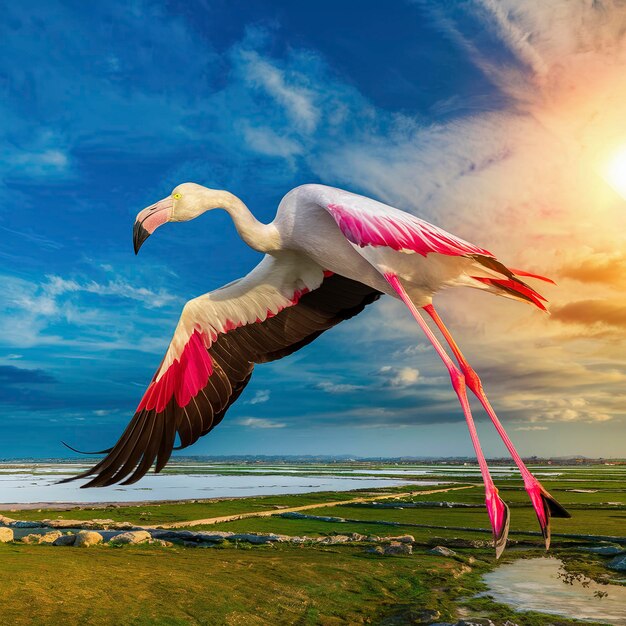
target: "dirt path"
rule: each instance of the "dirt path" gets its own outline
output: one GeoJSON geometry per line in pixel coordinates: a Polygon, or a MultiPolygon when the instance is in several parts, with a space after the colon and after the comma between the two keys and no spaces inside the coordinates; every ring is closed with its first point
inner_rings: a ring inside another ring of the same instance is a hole
{"type": "MultiPolygon", "coordinates": [[[[216,517],[196,520],[190,520],[165,524],[160,524],[158,528],[178,528],[201,525],[208,525],[250,518],[265,517],[291,512],[297,512],[312,509],[339,506],[337,505],[360,503],[412,496],[446,492],[465,489],[474,488],[473,484],[467,486],[451,487],[441,489],[414,491],[355,498],[354,499],[328,502],[321,502],[294,507],[285,508],[243,513],[233,515],[216,517]]],[[[153,528],[151,527],[145,526],[145,528],[153,528]]]]}

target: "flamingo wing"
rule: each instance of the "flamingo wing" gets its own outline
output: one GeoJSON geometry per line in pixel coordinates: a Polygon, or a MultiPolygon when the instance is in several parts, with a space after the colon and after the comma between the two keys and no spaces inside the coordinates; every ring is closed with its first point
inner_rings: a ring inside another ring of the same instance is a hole
{"type": "Polygon", "coordinates": [[[222,288],[189,301],[185,306],[168,350],[125,431],[106,457],[89,470],[68,480],[94,477],[82,487],[105,486],[125,480],[123,484],[130,484],[140,479],[156,461],[155,472],[159,472],[169,460],[178,434],[181,448],[186,448],[215,427],[249,382],[254,365],[282,358],[305,346],[327,329],[361,312],[365,306],[378,298],[380,293],[365,285],[335,274],[327,273],[306,258],[286,255],[279,260],[269,255],[247,276],[222,288]]]}
{"type": "Polygon", "coordinates": [[[411,214],[368,198],[339,190],[317,186],[316,200],[334,219],[342,233],[363,256],[384,272],[384,259],[375,251],[384,248],[397,252],[419,255],[425,257],[431,254],[447,257],[464,257],[470,260],[465,269],[467,276],[460,279],[467,286],[486,289],[496,294],[524,301],[544,310],[545,298],[518,277],[529,277],[551,282],[551,280],[539,275],[509,268],[496,259],[495,255],[485,249],[473,244],[411,214]]]}

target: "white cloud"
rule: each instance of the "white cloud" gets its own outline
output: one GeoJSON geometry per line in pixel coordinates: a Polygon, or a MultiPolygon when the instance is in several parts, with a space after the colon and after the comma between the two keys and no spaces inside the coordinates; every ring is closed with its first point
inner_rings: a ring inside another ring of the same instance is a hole
{"type": "Polygon", "coordinates": [[[365,388],[361,385],[350,384],[344,383],[334,383],[330,381],[323,381],[315,384],[315,388],[331,394],[336,394],[349,393],[360,390],[365,388]]]}
{"type": "Polygon", "coordinates": [[[80,283],[75,280],[63,278],[59,276],[52,275],[47,277],[48,283],[42,285],[43,291],[51,296],[55,296],[70,292],[80,292],[91,293],[103,296],[115,296],[139,301],[148,308],[160,308],[181,299],[163,290],[156,291],[143,287],[137,287],[121,279],[110,280],[106,283],[99,283],[95,281],[80,283]]]}
{"type": "Polygon", "coordinates": [[[269,401],[271,393],[267,388],[262,390],[257,390],[255,394],[251,399],[246,402],[249,404],[260,404],[269,401]]]}
{"type": "Polygon", "coordinates": [[[256,418],[251,417],[247,418],[243,418],[237,421],[238,424],[251,428],[258,429],[270,429],[283,428],[287,425],[282,422],[278,422],[270,419],[264,418],[256,418]]]}
{"type": "Polygon", "coordinates": [[[314,131],[318,122],[319,114],[313,101],[315,93],[301,85],[295,84],[294,79],[303,79],[303,75],[293,75],[289,78],[285,72],[260,56],[257,52],[250,50],[241,50],[240,54],[245,63],[246,77],[250,83],[263,89],[283,107],[300,130],[309,133],[314,131]]]}
{"type": "Polygon", "coordinates": [[[413,385],[420,380],[420,373],[418,369],[406,366],[404,367],[387,366],[380,367],[379,373],[384,376],[393,387],[408,387],[413,385]]]}
{"type": "Polygon", "coordinates": [[[544,431],[548,430],[548,426],[521,426],[514,429],[517,431],[544,431]]]}
{"type": "Polygon", "coordinates": [[[301,154],[304,148],[296,141],[287,137],[279,135],[270,128],[260,127],[244,126],[243,130],[245,139],[250,149],[259,153],[269,156],[288,158],[301,154]]]}

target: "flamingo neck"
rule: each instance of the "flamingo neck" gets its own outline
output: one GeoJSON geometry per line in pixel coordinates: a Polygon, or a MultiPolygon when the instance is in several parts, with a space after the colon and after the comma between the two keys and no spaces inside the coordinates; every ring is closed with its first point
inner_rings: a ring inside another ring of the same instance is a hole
{"type": "Polygon", "coordinates": [[[252,248],[260,252],[270,252],[280,248],[280,236],[276,227],[272,224],[264,224],[257,220],[245,204],[237,196],[225,191],[220,191],[215,207],[221,208],[228,212],[233,221],[237,231],[244,242],[252,248]]]}

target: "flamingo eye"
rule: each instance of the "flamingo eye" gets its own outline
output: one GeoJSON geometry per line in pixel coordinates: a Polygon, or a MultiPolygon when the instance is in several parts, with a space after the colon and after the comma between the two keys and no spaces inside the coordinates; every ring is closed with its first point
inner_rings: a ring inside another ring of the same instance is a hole
{"type": "Polygon", "coordinates": [[[173,196],[174,199],[180,199],[182,194],[180,193],[174,193],[173,196]]]}

